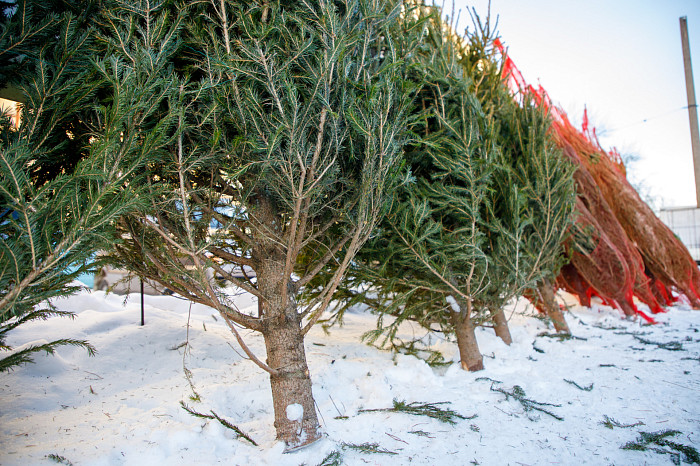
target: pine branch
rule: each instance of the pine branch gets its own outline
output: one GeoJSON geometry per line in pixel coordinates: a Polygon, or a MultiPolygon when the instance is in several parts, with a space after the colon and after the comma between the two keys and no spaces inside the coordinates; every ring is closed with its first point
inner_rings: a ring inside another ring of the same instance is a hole
{"type": "Polygon", "coordinates": [[[452,425],[456,424],[456,419],[472,419],[477,416],[466,417],[450,409],[444,409],[437,406],[443,404],[449,404],[449,402],[425,403],[416,402],[408,403],[394,399],[392,408],[366,409],[360,409],[357,413],[374,412],[401,412],[413,415],[430,417],[452,425]]]}
{"type": "Polygon", "coordinates": [[[590,385],[586,386],[585,387],[580,385],[574,381],[566,379],[564,379],[564,381],[574,386],[580,390],[585,391],[592,391],[594,385],[592,382],[590,385]]]}
{"type": "Polygon", "coordinates": [[[633,335],[634,338],[644,344],[656,346],[661,349],[665,349],[671,351],[684,351],[682,342],[674,341],[663,343],[653,341],[645,339],[637,335],[633,335]]]}
{"type": "Polygon", "coordinates": [[[343,462],[342,454],[338,450],[334,450],[328,454],[317,466],[342,466],[343,462]]]}
{"type": "Polygon", "coordinates": [[[675,430],[667,429],[667,430],[655,432],[639,432],[639,437],[634,441],[624,444],[619,448],[626,450],[645,451],[649,449],[660,454],[669,454],[675,457],[674,464],[680,464],[682,454],[682,460],[691,464],[700,464],[700,454],[694,447],[685,445],[666,439],[678,435],[682,432],[675,430]],[[670,451],[654,447],[654,445],[661,447],[667,447],[671,449],[670,451]]]}
{"type": "Polygon", "coordinates": [[[45,457],[55,462],[60,464],[64,464],[68,466],[73,466],[73,463],[67,459],[63,456],[55,454],[49,454],[45,457]]]}
{"type": "Polygon", "coordinates": [[[65,339],[60,339],[45,344],[37,345],[32,345],[22,350],[0,359],[0,373],[9,371],[16,367],[34,362],[32,356],[35,353],[43,351],[47,354],[53,355],[58,347],[67,345],[80,347],[86,349],[89,356],[94,356],[97,352],[95,348],[85,340],[65,339]]]}
{"type": "Polygon", "coordinates": [[[46,320],[51,317],[66,317],[71,319],[75,319],[75,313],[68,311],[62,311],[50,308],[48,309],[42,309],[31,311],[8,323],[4,322],[0,325],[0,339],[2,339],[5,334],[21,325],[34,320],[46,320]]]}
{"type": "Polygon", "coordinates": [[[544,406],[561,407],[561,405],[549,403],[540,402],[526,398],[524,390],[520,386],[516,385],[510,391],[500,388],[495,388],[493,384],[491,387],[491,391],[499,392],[505,395],[507,400],[511,397],[520,402],[526,412],[533,410],[544,413],[560,421],[564,420],[563,418],[542,407],[544,406]]]}
{"type": "Polygon", "coordinates": [[[184,401],[180,401],[181,407],[190,414],[196,417],[210,420],[215,419],[222,425],[227,428],[235,432],[238,437],[246,440],[256,447],[258,444],[239,428],[217,414],[211,409],[211,414],[206,414],[200,413],[189,407],[184,401]]]}
{"type": "Polygon", "coordinates": [[[635,423],[631,424],[623,424],[613,418],[611,418],[604,414],[604,421],[599,423],[612,430],[614,427],[623,428],[628,428],[640,426],[645,425],[643,422],[639,421],[635,423]]]}
{"type": "Polygon", "coordinates": [[[354,450],[363,453],[382,454],[397,455],[398,453],[386,449],[381,447],[378,443],[371,443],[355,444],[343,442],[342,447],[354,450]]]}

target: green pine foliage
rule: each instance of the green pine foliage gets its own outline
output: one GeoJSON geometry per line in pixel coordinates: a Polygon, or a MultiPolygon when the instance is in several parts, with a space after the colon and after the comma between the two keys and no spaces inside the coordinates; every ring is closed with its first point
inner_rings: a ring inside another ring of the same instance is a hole
{"type": "MultiPolygon", "coordinates": [[[[13,351],[5,342],[9,331],[30,321],[55,316],[73,316],[70,312],[58,312],[48,300],[71,294],[79,288],[70,283],[81,273],[93,269],[95,250],[113,243],[112,231],[118,218],[140,203],[137,187],[127,183],[134,173],[144,166],[143,156],[148,150],[147,144],[139,150],[125,148],[122,127],[150,110],[142,105],[99,105],[98,90],[108,81],[128,81],[129,77],[103,67],[101,76],[91,62],[91,53],[95,48],[90,29],[85,29],[82,20],[69,12],[36,19],[29,4],[20,1],[17,11],[4,26],[0,49],[22,55],[23,69],[14,82],[25,98],[22,124],[15,130],[5,121],[0,128],[0,343],[3,351],[13,351]],[[109,139],[90,140],[85,129],[109,120],[118,122],[109,139]],[[48,160],[70,160],[70,163],[54,165],[43,163],[48,160]],[[80,135],[72,124],[78,120],[85,133],[80,135]],[[36,37],[53,37],[57,39],[41,41],[36,37]]],[[[95,349],[83,340],[60,339],[46,344],[31,346],[12,354],[0,362],[0,371],[31,361],[31,354],[41,350],[51,354],[59,345],[83,345],[91,355],[95,349]]]]}
{"type": "Polygon", "coordinates": [[[360,409],[357,413],[370,412],[400,412],[418,416],[424,416],[432,418],[451,425],[455,424],[461,419],[472,419],[477,416],[466,417],[449,408],[444,408],[438,405],[449,404],[449,402],[423,403],[419,402],[414,402],[408,403],[402,400],[393,399],[393,408],[365,409],[360,409]]]}
{"type": "Polygon", "coordinates": [[[643,451],[650,450],[659,454],[669,454],[674,465],[679,465],[684,462],[690,464],[700,464],[700,454],[696,448],[669,440],[670,437],[674,437],[683,433],[676,430],[666,429],[666,430],[655,432],[644,432],[640,431],[637,439],[619,447],[624,450],[643,451]]]}
{"type": "Polygon", "coordinates": [[[568,235],[572,220],[575,192],[572,180],[572,166],[554,145],[549,133],[550,122],[544,110],[535,104],[531,97],[524,97],[521,103],[516,102],[506,95],[495,111],[495,122],[499,129],[498,140],[502,148],[500,166],[508,168],[494,175],[493,197],[489,205],[494,207],[484,215],[488,223],[499,226],[489,232],[489,255],[492,259],[492,278],[489,282],[489,290],[480,301],[478,305],[492,309],[499,309],[509,300],[523,293],[526,288],[536,288],[544,279],[552,283],[565,263],[565,257],[562,246],[568,235]]]}
{"type": "MultiPolygon", "coordinates": [[[[398,57],[382,32],[400,12],[391,2],[350,2],[336,5],[331,2],[255,5],[244,2],[224,2],[224,11],[216,5],[193,5],[198,14],[187,26],[178,65],[200,80],[182,87],[180,99],[182,103],[175,142],[168,155],[154,160],[142,181],[153,188],[153,220],[139,215],[126,217],[120,226],[131,239],[112,259],[195,301],[208,303],[251,324],[251,320],[235,311],[219,293],[208,289],[209,279],[202,273],[206,269],[260,298],[260,272],[253,263],[270,254],[260,251],[279,244],[287,282],[281,293],[292,296],[318,273],[319,266],[336,260],[346,266],[385,209],[384,192],[396,179],[395,166],[401,149],[405,99],[397,85],[398,57]],[[299,270],[296,256],[310,256],[308,268],[299,270]],[[291,278],[295,270],[300,279],[291,278]]],[[[331,284],[317,301],[307,307],[303,314],[316,317],[327,303],[335,286],[331,284]]],[[[129,48],[116,45],[117,53],[126,57],[129,48]]]]}
{"type": "MultiPolygon", "coordinates": [[[[15,14],[2,24],[0,62],[9,64],[1,78],[12,79],[27,95],[25,118],[18,132],[3,126],[0,150],[0,315],[7,331],[32,319],[62,314],[52,309],[34,311],[40,302],[75,291],[68,285],[74,277],[96,265],[93,255],[97,249],[110,254],[99,257],[160,283],[190,300],[217,308],[249,357],[273,376],[273,398],[293,395],[274,391],[274,381],[290,377],[290,364],[307,374],[302,338],[322,314],[346,268],[388,207],[385,193],[399,182],[401,152],[405,139],[407,97],[402,76],[407,72],[389,33],[402,13],[400,2],[366,0],[256,3],[228,0],[182,4],[159,0],[88,2],[73,13],[77,3],[18,1],[15,14]],[[281,331],[300,346],[292,361],[286,351],[267,358],[272,367],[251,353],[237,330],[237,324],[267,334],[281,331]],[[330,262],[340,264],[315,301],[298,309],[295,295],[330,262]],[[231,284],[254,295],[260,304],[257,316],[242,312],[230,301],[231,284]]],[[[291,448],[316,439],[318,424],[312,404],[304,407],[304,435],[276,408],[278,435],[291,448]]],[[[52,351],[56,344],[88,344],[66,339],[16,353],[10,364],[27,362],[27,351],[52,351]]],[[[313,404],[310,382],[299,382],[298,401],[313,404]]],[[[402,37],[403,41],[417,44],[419,37],[402,37]]]]}
{"type": "MultiPolygon", "coordinates": [[[[105,46],[107,59],[97,61],[102,75],[133,76],[139,88],[121,88],[118,81],[110,81],[105,92],[110,103],[138,98],[153,110],[129,128],[106,121],[96,139],[108,141],[112,131],[120,131],[125,145],[134,151],[148,141],[152,144],[143,170],[128,181],[145,189],[145,206],[119,218],[116,244],[110,260],[187,298],[217,308],[249,358],[273,376],[273,398],[288,395],[274,392],[274,382],[296,366],[307,375],[302,339],[324,311],[351,260],[387,208],[386,192],[399,182],[401,149],[404,143],[407,100],[401,77],[405,69],[388,32],[401,14],[401,5],[394,1],[245,2],[228,0],[194,3],[177,9],[167,2],[116,2],[105,11],[98,27],[100,43],[105,46]],[[332,261],[337,267],[314,301],[297,307],[296,294],[332,261]],[[268,340],[268,358],[255,356],[242,339],[237,326],[262,332],[268,340]],[[271,356],[282,329],[299,347],[294,361],[278,362],[275,358],[291,358],[290,354],[271,356]],[[241,312],[230,298],[241,290],[251,293],[258,300],[258,312],[241,312]],[[139,95],[152,82],[157,88],[139,95]]],[[[315,439],[315,414],[312,407],[305,406],[305,436],[276,408],[278,435],[291,448],[315,439]]]]}
{"type": "Polygon", "coordinates": [[[497,36],[488,18],[483,22],[473,9],[474,32],[470,34],[460,62],[478,84],[474,86],[474,92],[488,119],[492,137],[500,149],[496,154],[492,186],[483,216],[488,238],[485,250],[490,260],[490,268],[485,292],[475,302],[476,307],[496,312],[510,300],[544,281],[553,281],[566,261],[562,246],[568,236],[573,220],[575,193],[572,175],[574,167],[561,154],[550,134],[551,121],[544,106],[538,104],[535,96],[528,94],[513,95],[503,82],[503,58],[493,44],[497,36]]]}
{"type": "Polygon", "coordinates": [[[620,422],[613,418],[611,418],[604,414],[604,420],[599,423],[612,430],[616,427],[621,428],[628,428],[640,426],[645,425],[641,420],[635,423],[629,424],[624,424],[620,422]]]}
{"type": "Polygon", "coordinates": [[[459,51],[456,45],[446,34],[437,9],[424,7],[415,10],[415,14],[406,20],[406,28],[423,28],[424,42],[412,54],[410,79],[413,85],[411,130],[414,137],[404,152],[411,179],[396,190],[390,212],[361,253],[339,296],[347,305],[362,302],[372,308],[397,317],[386,324],[380,314],[378,330],[367,335],[371,343],[384,334],[386,343],[393,340],[399,325],[405,319],[417,320],[430,329],[431,322],[448,326],[451,309],[445,298],[454,295],[467,302],[481,292],[488,263],[483,247],[485,239],[481,218],[483,206],[486,202],[493,168],[489,161],[496,149],[486,136],[486,120],[471,90],[473,83],[458,63],[459,51]]]}
{"type": "Polygon", "coordinates": [[[343,462],[343,458],[341,453],[337,450],[333,450],[316,466],[342,466],[343,462]]]}
{"type": "Polygon", "coordinates": [[[572,168],[556,149],[549,135],[549,118],[528,96],[515,100],[503,82],[501,57],[492,45],[496,34],[475,15],[475,31],[459,38],[441,18],[438,8],[422,7],[411,18],[424,28],[425,42],[411,56],[414,107],[411,112],[412,142],[406,148],[406,160],[412,179],[396,190],[390,213],[358,257],[336,297],[341,302],[329,324],[342,320],[342,312],[359,303],[379,312],[377,330],[366,333],[366,340],[384,347],[414,349],[415,342],[403,342],[396,336],[403,321],[414,320],[430,331],[453,332],[458,321],[472,325],[488,323],[493,312],[500,310],[506,302],[546,279],[555,277],[564,260],[561,246],[570,225],[574,199],[572,168]],[[454,310],[459,310],[459,321],[454,320],[454,310]]]}
{"type": "Polygon", "coordinates": [[[398,455],[398,453],[381,447],[378,443],[374,442],[368,442],[360,444],[356,444],[343,442],[341,445],[343,449],[348,449],[356,451],[365,454],[379,454],[398,455]]]}
{"type": "Polygon", "coordinates": [[[211,414],[206,414],[198,412],[193,409],[186,404],[182,401],[180,401],[180,404],[183,410],[184,410],[193,416],[198,418],[212,420],[217,420],[220,424],[229,429],[233,431],[237,436],[246,440],[254,446],[258,446],[258,444],[249,436],[238,427],[225,419],[220,417],[217,413],[211,410],[211,414]]]}
{"type": "Polygon", "coordinates": [[[508,400],[512,398],[521,404],[525,412],[536,411],[546,414],[560,421],[564,421],[564,418],[555,414],[547,407],[560,407],[562,405],[543,402],[540,402],[527,398],[524,390],[519,385],[515,385],[510,391],[499,387],[495,387],[495,382],[489,390],[501,393],[507,397],[504,399],[508,400]]]}

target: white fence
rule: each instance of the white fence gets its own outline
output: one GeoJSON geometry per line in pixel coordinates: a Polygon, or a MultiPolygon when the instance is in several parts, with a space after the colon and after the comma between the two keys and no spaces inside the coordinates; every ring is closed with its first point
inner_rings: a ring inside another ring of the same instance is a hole
{"type": "Polygon", "coordinates": [[[683,207],[681,208],[666,208],[661,210],[659,217],[680,239],[689,251],[692,257],[696,262],[700,263],[700,209],[693,207],[683,207]]]}

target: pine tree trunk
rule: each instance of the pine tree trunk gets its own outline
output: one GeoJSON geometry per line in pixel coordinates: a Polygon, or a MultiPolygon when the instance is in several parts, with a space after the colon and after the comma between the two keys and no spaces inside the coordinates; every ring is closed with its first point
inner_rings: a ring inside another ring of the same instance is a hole
{"type": "Polygon", "coordinates": [[[512,339],[509,329],[508,323],[503,310],[502,309],[498,309],[494,311],[491,311],[494,328],[496,335],[501,338],[503,342],[507,345],[511,345],[512,339]]]}
{"type": "Polygon", "coordinates": [[[267,364],[279,373],[270,377],[275,419],[274,424],[277,434],[277,439],[285,442],[288,451],[311,443],[320,438],[319,425],[312,392],[312,385],[306,359],[303,337],[299,323],[296,319],[292,319],[282,315],[269,322],[269,326],[263,333],[267,351],[267,364]],[[303,413],[300,419],[293,418],[299,412],[303,413]]]}
{"type": "MultiPolygon", "coordinates": [[[[261,235],[258,247],[253,250],[252,258],[255,263],[259,291],[263,297],[258,312],[262,312],[263,326],[262,330],[267,352],[267,365],[277,373],[270,375],[277,439],[286,442],[286,452],[307,445],[319,439],[321,435],[312,392],[312,385],[306,358],[300,317],[297,311],[294,288],[291,282],[291,277],[285,275],[286,251],[279,243],[261,235]],[[302,413],[299,419],[294,415],[302,413]]],[[[275,232],[279,225],[279,217],[269,200],[261,196],[255,218],[264,225],[263,231],[275,232]]]]}
{"type": "MultiPolygon", "coordinates": [[[[467,311],[463,309],[462,313],[454,312],[450,314],[455,331],[460,357],[461,365],[464,370],[473,371],[484,370],[483,358],[479,350],[478,343],[475,334],[475,329],[472,321],[470,317],[471,312],[467,311]]],[[[463,307],[463,303],[460,303],[460,307],[463,307]]]]}
{"type": "Polygon", "coordinates": [[[540,298],[549,318],[551,319],[557,332],[566,333],[571,333],[569,327],[559,306],[554,296],[554,288],[552,282],[548,279],[544,279],[538,286],[538,293],[540,298]]]}
{"type": "Polygon", "coordinates": [[[635,309],[629,301],[625,300],[619,300],[621,301],[617,301],[618,306],[620,307],[627,318],[631,318],[635,317],[637,313],[635,309]]]}

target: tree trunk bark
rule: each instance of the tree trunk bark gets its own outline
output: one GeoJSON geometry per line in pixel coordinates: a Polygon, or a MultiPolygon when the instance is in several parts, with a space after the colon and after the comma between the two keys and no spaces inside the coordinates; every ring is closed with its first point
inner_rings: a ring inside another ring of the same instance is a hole
{"type": "Polygon", "coordinates": [[[470,316],[471,312],[470,313],[460,301],[460,307],[463,308],[462,312],[452,312],[451,317],[457,339],[457,343],[460,355],[460,360],[462,368],[469,371],[478,371],[484,369],[483,358],[479,350],[478,343],[475,334],[475,329],[470,316]]]}
{"type": "Polygon", "coordinates": [[[267,352],[267,364],[274,372],[270,377],[277,439],[285,442],[287,452],[314,442],[321,437],[306,357],[300,317],[297,311],[294,288],[290,277],[285,275],[285,266],[287,258],[286,250],[274,236],[282,237],[279,227],[280,219],[270,201],[261,195],[258,208],[255,213],[255,220],[261,223],[260,231],[265,232],[258,237],[258,246],[253,251],[252,257],[257,275],[258,290],[262,296],[258,311],[262,316],[262,330],[267,352]]]}
{"type": "Polygon", "coordinates": [[[493,324],[494,324],[494,329],[497,336],[500,337],[505,344],[510,346],[512,342],[512,338],[509,329],[508,323],[503,310],[502,309],[498,309],[494,311],[491,311],[493,324]]]}
{"type": "Polygon", "coordinates": [[[571,333],[569,327],[559,306],[554,296],[554,289],[553,285],[549,279],[544,279],[538,286],[538,293],[546,310],[547,314],[552,321],[557,332],[566,333],[571,333]]]}
{"type": "Polygon", "coordinates": [[[275,319],[269,320],[263,334],[267,351],[267,364],[278,373],[270,376],[275,419],[274,424],[277,434],[277,439],[285,442],[288,451],[307,445],[320,438],[320,428],[315,408],[310,375],[306,359],[303,337],[298,319],[283,314],[275,319]]]}

